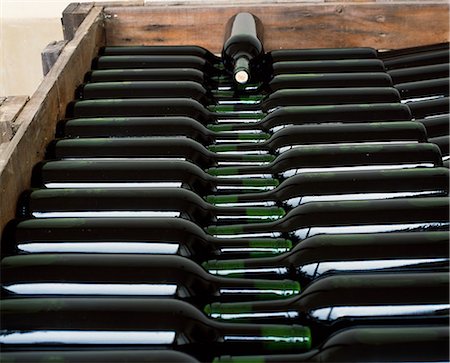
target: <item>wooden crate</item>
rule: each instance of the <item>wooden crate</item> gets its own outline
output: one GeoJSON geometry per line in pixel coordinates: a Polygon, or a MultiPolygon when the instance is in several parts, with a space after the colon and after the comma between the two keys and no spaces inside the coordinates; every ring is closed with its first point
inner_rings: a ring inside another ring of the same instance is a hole
{"type": "Polygon", "coordinates": [[[73,3],[63,12],[64,39],[69,40],[58,59],[34,94],[14,121],[17,128],[12,139],[0,147],[0,232],[8,221],[14,218],[17,199],[22,191],[30,187],[32,167],[43,158],[46,146],[54,137],[56,123],[65,116],[66,106],[74,97],[74,89],[83,82],[84,75],[90,68],[92,58],[97,54],[99,47],[106,45],[148,45],[193,44],[205,47],[216,53],[220,52],[223,41],[224,25],[227,19],[237,12],[249,11],[261,18],[265,28],[265,47],[267,51],[282,48],[302,48],[368,46],[378,49],[393,49],[449,41],[449,5],[447,1],[375,1],[344,1],[312,0],[308,1],[288,0],[257,0],[237,1],[215,0],[214,5],[206,4],[200,0],[148,1],[143,0],[119,3],[96,2],[86,3],[73,3]]]}

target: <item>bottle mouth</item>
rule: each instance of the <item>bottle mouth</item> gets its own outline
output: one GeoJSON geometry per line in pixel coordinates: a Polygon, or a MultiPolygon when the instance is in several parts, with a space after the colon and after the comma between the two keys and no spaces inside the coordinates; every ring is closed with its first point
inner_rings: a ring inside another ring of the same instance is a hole
{"type": "Polygon", "coordinates": [[[248,82],[249,78],[249,74],[244,70],[239,70],[234,74],[234,78],[237,83],[241,84],[245,84],[248,82]]]}

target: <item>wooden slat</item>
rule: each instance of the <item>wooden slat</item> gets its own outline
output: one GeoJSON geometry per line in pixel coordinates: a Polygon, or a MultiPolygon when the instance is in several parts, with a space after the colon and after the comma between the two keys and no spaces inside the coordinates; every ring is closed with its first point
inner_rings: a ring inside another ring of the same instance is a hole
{"type": "Polygon", "coordinates": [[[66,39],[61,41],[55,41],[48,44],[45,49],[41,52],[41,56],[43,72],[44,76],[47,74],[55,63],[57,59],[61,53],[64,47],[67,43],[66,39]]]}
{"type": "Polygon", "coordinates": [[[104,30],[102,23],[101,7],[94,7],[79,28],[73,40],[67,44],[57,61],[20,114],[16,121],[21,124],[13,139],[1,153],[0,168],[0,228],[3,229],[6,223],[14,217],[18,195],[30,186],[31,173],[34,165],[42,159],[48,142],[53,138],[57,121],[64,116],[67,105],[73,98],[75,88],[82,83],[85,72],[90,69],[91,61],[98,51],[98,47],[104,46],[104,30]]]}
{"type": "Polygon", "coordinates": [[[147,45],[194,44],[202,46],[216,53],[220,51],[223,43],[224,25],[231,16],[240,11],[249,11],[260,17],[265,27],[265,50],[289,48],[304,48],[366,46],[382,49],[392,49],[448,41],[449,37],[448,12],[448,2],[429,3],[413,2],[384,2],[380,3],[372,2],[312,3],[265,3],[257,5],[194,5],[177,5],[133,7],[105,7],[106,41],[108,45],[132,45],[142,44],[147,45]]]}
{"type": "Polygon", "coordinates": [[[62,14],[62,21],[64,40],[68,41],[72,40],[78,28],[94,5],[91,1],[86,3],[70,3],[64,10],[62,14]]]}

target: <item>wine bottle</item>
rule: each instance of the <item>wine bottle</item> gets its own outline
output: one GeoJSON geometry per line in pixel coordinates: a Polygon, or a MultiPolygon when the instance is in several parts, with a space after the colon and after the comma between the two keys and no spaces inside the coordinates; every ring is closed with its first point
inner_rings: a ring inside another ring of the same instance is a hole
{"type": "Polygon", "coordinates": [[[279,107],[292,106],[336,105],[343,104],[354,104],[363,103],[367,104],[378,103],[394,103],[400,101],[400,94],[395,88],[389,87],[362,87],[360,88],[320,88],[314,89],[310,88],[300,89],[282,89],[274,92],[259,100],[252,102],[247,99],[242,102],[231,100],[221,102],[217,105],[212,105],[208,107],[211,111],[218,112],[257,111],[267,113],[279,107]]]}
{"type": "Polygon", "coordinates": [[[206,173],[199,167],[189,162],[180,160],[91,160],[85,161],[79,160],[44,161],[36,165],[33,172],[32,187],[59,188],[132,188],[168,187],[189,189],[201,196],[212,194],[219,194],[243,191],[251,192],[272,189],[280,183],[276,180],[266,179],[244,179],[240,178],[226,179],[220,179],[206,173]]]}
{"type": "Polygon", "coordinates": [[[406,103],[415,119],[428,117],[436,115],[445,114],[449,112],[450,103],[449,102],[449,97],[442,97],[434,99],[421,101],[412,101],[406,103]]]}
{"type": "Polygon", "coordinates": [[[273,63],[283,61],[297,61],[320,60],[336,60],[359,59],[370,59],[377,58],[377,52],[375,49],[367,47],[350,47],[346,48],[322,48],[300,49],[282,49],[270,51],[266,55],[266,59],[273,63]]]}
{"type": "Polygon", "coordinates": [[[224,41],[222,52],[222,57],[225,69],[232,73],[234,81],[240,84],[246,84],[249,80],[253,80],[257,79],[257,70],[254,69],[262,59],[264,55],[263,40],[263,26],[259,18],[252,14],[243,12],[237,14],[230,18],[226,25],[224,41]]]}
{"type": "Polygon", "coordinates": [[[184,352],[201,361],[211,361],[216,355],[227,354],[247,354],[294,353],[309,350],[311,345],[310,330],[306,327],[295,325],[232,324],[217,322],[205,317],[203,313],[188,303],[171,299],[113,298],[29,298],[6,300],[2,302],[2,330],[0,337],[2,351],[37,349],[84,350],[145,348],[149,349],[172,349],[184,352]]]}
{"type": "Polygon", "coordinates": [[[430,44],[419,46],[403,48],[384,51],[379,51],[378,56],[383,59],[393,58],[401,56],[414,54],[433,51],[449,49],[449,42],[438,43],[430,44]]]}
{"type": "Polygon", "coordinates": [[[449,154],[449,136],[447,135],[443,135],[445,136],[440,136],[428,139],[430,143],[432,143],[436,144],[439,148],[441,152],[444,161],[448,158],[449,154]]]}
{"type": "Polygon", "coordinates": [[[318,201],[371,200],[383,200],[410,197],[447,196],[449,192],[448,181],[450,172],[445,168],[425,168],[398,170],[378,170],[358,171],[306,173],[291,177],[284,181],[276,188],[268,192],[224,195],[213,195],[207,196],[206,200],[214,205],[239,206],[280,206],[287,212],[300,205],[311,202],[318,201]]]}
{"type": "Polygon", "coordinates": [[[203,47],[190,45],[161,45],[157,46],[151,45],[153,46],[107,46],[100,48],[99,55],[169,55],[178,56],[182,55],[187,56],[196,56],[202,58],[211,63],[216,64],[214,63],[220,64],[221,59],[203,47]]]}
{"type": "Polygon", "coordinates": [[[227,278],[211,275],[194,262],[182,256],[159,256],[127,254],[71,254],[35,254],[7,257],[2,260],[2,289],[5,295],[12,297],[77,296],[92,297],[104,296],[117,297],[123,296],[136,297],[165,297],[183,300],[201,308],[206,304],[217,301],[225,302],[273,299],[282,299],[298,295],[300,291],[300,283],[288,280],[273,280],[227,278]]]}
{"type": "Polygon", "coordinates": [[[223,356],[215,359],[212,363],[275,363],[282,362],[286,363],[317,362],[355,363],[370,362],[387,362],[391,363],[410,362],[422,363],[437,362],[443,362],[449,360],[448,347],[449,334],[448,327],[441,325],[421,325],[404,327],[399,325],[388,325],[380,327],[356,327],[342,330],[335,333],[319,346],[308,352],[293,355],[291,354],[259,356],[223,356]]]}
{"type": "Polygon", "coordinates": [[[330,276],[320,279],[311,284],[297,297],[275,301],[235,303],[214,303],[205,307],[205,311],[210,318],[231,322],[271,323],[275,321],[281,324],[308,324],[311,328],[312,336],[316,342],[321,342],[334,332],[343,328],[360,325],[375,325],[398,324],[404,326],[418,324],[448,324],[450,305],[448,299],[449,278],[448,273],[421,273],[412,273],[353,274],[330,276]]]}
{"type": "Polygon", "coordinates": [[[249,130],[260,129],[267,131],[276,126],[290,124],[299,124],[323,122],[335,122],[398,121],[411,120],[411,112],[409,106],[399,103],[363,104],[342,105],[296,106],[282,107],[266,115],[258,113],[254,114],[241,113],[220,115],[210,111],[197,101],[186,98],[163,98],[161,99],[135,99],[83,100],[70,103],[66,112],[69,118],[100,117],[142,116],[146,117],[151,116],[158,117],[178,116],[189,117],[195,119],[204,125],[224,122],[228,124],[232,121],[238,122],[238,125],[224,125],[226,130],[249,130]]]}
{"type": "Polygon", "coordinates": [[[426,80],[403,83],[396,84],[395,87],[399,92],[402,99],[409,99],[417,97],[444,96],[449,96],[449,78],[438,78],[436,79],[426,80]]]}
{"type": "Polygon", "coordinates": [[[356,73],[365,72],[385,72],[385,67],[383,61],[376,59],[343,59],[339,60],[321,60],[299,61],[283,61],[272,63],[272,71],[274,75],[287,74],[312,73],[347,73],[358,72],[356,73]]]}
{"type": "Polygon", "coordinates": [[[204,169],[210,167],[224,165],[262,165],[274,160],[275,157],[271,155],[265,155],[257,151],[243,155],[239,155],[221,154],[210,151],[198,142],[186,137],[136,137],[88,138],[74,139],[65,139],[55,140],[48,145],[47,152],[47,159],[98,159],[107,158],[132,160],[141,158],[178,159],[186,160],[195,164],[204,169]]]}
{"type": "Polygon", "coordinates": [[[206,146],[212,144],[216,144],[231,142],[258,142],[269,138],[269,135],[261,132],[236,133],[230,132],[223,132],[217,133],[210,130],[194,119],[180,116],[178,117],[115,117],[66,119],[60,122],[57,127],[57,137],[77,138],[96,137],[114,137],[179,136],[186,136],[206,146]]]}
{"type": "Polygon", "coordinates": [[[447,112],[447,114],[439,115],[422,119],[417,119],[414,121],[422,123],[425,126],[427,134],[430,138],[449,134],[450,116],[447,112]]]}
{"type": "Polygon", "coordinates": [[[210,234],[224,238],[257,237],[279,237],[288,238],[296,242],[320,234],[381,233],[447,230],[449,225],[449,213],[448,208],[449,202],[447,197],[429,197],[425,198],[408,198],[389,200],[323,202],[308,203],[297,207],[292,210],[283,218],[273,222],[224,226],[211,226],[206,229],[210,234]]]}
{"type": "Polygon", "coordinates": [[[359,123],[341,124],[324,124],[290,125],[277,131],[267,140],[256,143],[252,142],[235,144],[229,143],[209,146],[208,150],[224,155],[229,155],[244,152],[266,152],[273,155],[277,155],[295,147],[302,147],[306,145],[346,143],[345,144],[392,142],[405,142],[412,141],[423,142],[427,141],[427,133],[425,127],[420,123],[413,121],[403,121],[401,122],[359,123]]]}
{"type": "Polygon", "coordinates": [[[220,68],[210,63],[206,60],[197,56],[187,55],[109,55],[105,56],[100,56],[94,59],[92,63],[92,70],[103,69],[124,69],[147,68],[193,68],[212,75],[220,75],[221,71],[220,68]]]}
{"type": "Polygon", "coordinates": [[[195,358],[183,353],[171,350],[109,350],[87,351],[69,350],[61,351],[56,348],[53,350],[33,350],[5,352],[2,353],[3,362],[18,363],[62,362],[67,363],[141,363],[200,363],[195,358]]]}
{"type": "Polygon", "coordinates": [[[205,262],[202,266],[211,273],[218,276],[236,277],[243,278],[286,279],[298,281],[303,288],[313,281],[328,275],[353,274],[359,273],[412,272],[449,272],[449,237],[447,232],[442,232],[412,232],[408,233],[336,235],[318,235],[307,239],[298,244],[290,251],[275,257],[227,260],[213,260],[205,262]]]}
{"type": "Polygon", "coordinates": [[[386,73],[391,77],[394,84],[426,80],[449,77],[449,63],[439,63],[441,64],[422,66],[414,67],[391,70],[386,73]]]}
{"type": "Polygon", "coordinates": [[[273,220],[281,218],[284,214],[284,210],[276,207],[239,207],[233,208],[217,206],[208,203],[194,192],[181,188],[122,189],[41,189],[23,192],[20,198],[17,209],[18,218],[33,217],[37,218],[86,217],[175,217],[188,219],[201,226],[207,226],[213,224],[229,224],[273,220]]]}
{"type": "Polygon", "coordinates": [[[307,146],[299,148],[294,148],[281,154],[272,162],[266,165],[252,166],[210,168],[207,172],[220,178],[237,177],[250,177],[273,178],[281,181],[300,173],[326,171],[330,172],[341,171],[373,170],[390,169],[402,169],[422,167],[434,167],[442,165],[440,149],[435,145],[430,143],[408,143],[402,144],[382,143],[375,145],[327,145],[307,146]]]}
{"type": "Polygon", "coordinates": [[[286,252],[292,248],[292,242],[284,239],[259,238],[251,239],[219,239],[209,235],[195,223],[181,218],[69,218],[31,219],[22,221],[16,220],[11,221],[5,228],[2,249],[5,254],[28,253],[130,253],[134,254],[179,255],[198,262],[216,258],[238,258],[271,256],[286,252]]]}
{"type": "Polygon", "coordinates": [[[215,103],[214,94],[199,83],[190,81],[180,81],[150,81],[102,82],[82,84],[76,91],[76,98],[83,99],[107,99],[146,98],[162,98],[166,97],[181,98],[190,98],[195,100],[202,104],[207,105],[215,103]]]}
{"type": "Polygon", "coordinates": [[[449,49],[439,49],[430,51],[417,53],[413,54],[403,55],[386,59],[383,62],[387,70],[403,68],[430,65],[449,62],[449,49]]]}

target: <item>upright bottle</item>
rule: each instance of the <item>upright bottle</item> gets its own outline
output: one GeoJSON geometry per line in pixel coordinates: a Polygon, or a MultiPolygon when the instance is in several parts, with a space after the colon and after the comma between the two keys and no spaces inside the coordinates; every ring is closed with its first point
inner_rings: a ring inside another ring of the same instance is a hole
{"type": "Polygon", "coordinates": [[[441,273],[421,273],[412,273],[353,274],[330,276],[318,280],[311,284],[297,297],[275,301],[269,301],[245,303],[215,303],[205,307],[205,312],[211,317],[222,321],[236,322],[268,323],[273,322],[288,324],[306,324],[311,327],[312,335],[315,342],[320,343],[332,333],[343,328],[359,325],[375,325],[398,324],[402,325],[427,324],[448,324],[450,303],[448,299],[449,277],[447,272],[441,273]]]}
{"type": "Polygon", "coordinates": [[[262,61],[264,54],[263,43],[263,27],[261,21],[255,15],[248,13],[238,13],[229,20],[226,26],[224,44],[222,52],[222,56],[225,68],[232,72],[234,80],[240,84],[246,84],[250,79],[253,81],[257,78],[255,70],[257,69],[257,63],[262,61]]]}
{"type": "Polygon", "coordinates": [[[447,326],[437,325],[406,326],[388,325],[381,327],[358,327],[342,330],[328,338],[324,343],[308,352],[294,355],[242,356],[237,357],[225,356],[215,359],[212,363],[276,363],[280,362],[289,363],[309,363],[338,362],[342,363],[383,362],[410,362],[423,363],[448,361],[449,357],[448,347],[449,331],[447,326]]]}
{"type": "Polygon", "coordinates": [[[29,298],[4,300],[2,304],[2,330],[0,334],[0,342],[3,352],[21,349],[36,349],[89,350],[127,348],[172,349],[184,352],[202,361],[210,361],[217,355],[232,354],[236,355],[249,354],[299,353],[310,349],[311,343],[310,330],[306,327],[297,325],[233,324],[217,322],[207,318],[202,312],[188,303],[173,299],[109,298],[29,298]]]}

